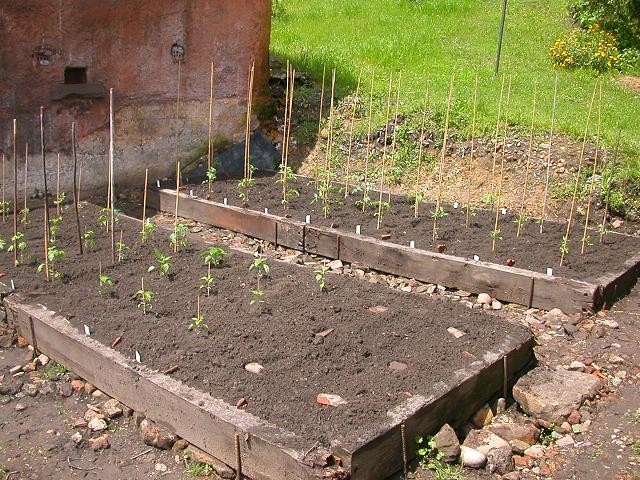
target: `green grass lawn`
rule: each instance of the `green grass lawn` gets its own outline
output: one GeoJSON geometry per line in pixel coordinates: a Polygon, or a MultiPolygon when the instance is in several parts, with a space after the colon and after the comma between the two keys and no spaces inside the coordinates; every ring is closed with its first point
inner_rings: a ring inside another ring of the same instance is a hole
{"type": "MultiPolygon", "coordinates": [[[[463,133],[468,133],[475,75],[479,74],[480,84],[478,116],[480,133],[489,134],[495,129],[501,78],[493,76],[501,3],[496,0],[283,0],[284,12],[274,18],[271,49],[273,53],[292,60],[298,69],[310,72],[316,80],[321,78],[323,66],[338,68],[338,93],[344,95],[353,91],[360,69],[364,67],[364,82],[370,82],[372,69],[376,71],[376,93],[380,101],[386,94],[389,72],[403,70],[402,110],[406,112],[420,110],[425,86],[429,78],[432,108],[441,114],[445,109],[449,81],[452,73],[456,75],[453,127],[463,133]]],[[[507,18],[501,72],[512,77],[513,89],[510,113],[511,121],[524,129],[530,122],[531,102],[537,84],[538,100],[537,128],[540,132],[550,127],[555,73],[551,66],[548,48],[558,35],[571,28],[566,1],[521,0],[511,2],[507,18]]],[[[613,75],[598,76],[587,70],[560,71],[557,122],[559,131],[578,138],[582,136],[590,98],[599,79],[603,84],[603,142],[610,146],[614,144],[618,128],[623,129],[623,143],[628,169],[639,170],[640,142],[640,94],[625,90],[616,83],[613,75]]],[[[380,107],[377,119],[383,119],[380,107]]]]}

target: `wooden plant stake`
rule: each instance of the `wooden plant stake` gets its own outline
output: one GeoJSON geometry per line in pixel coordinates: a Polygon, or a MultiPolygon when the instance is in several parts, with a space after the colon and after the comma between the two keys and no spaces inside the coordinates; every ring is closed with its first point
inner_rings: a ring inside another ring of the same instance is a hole
{"type": "Polygon", "coordinates": [[[594,180],[597,170],[600,145],[601,124],[602,110],[602,83],[600,83],[599,90],[599,100],[596,139],[595,154],[590,185],[589,188],[587,207],[585,215],[585,220],[582,239],[581,240],[581,255],[584,255],[587,244],[588,236],[587,234],[589,225],[591,209],[593,198],[594,180]]]}
{"type": "MultiPolygon", "coordinates": [[[[283,148],[284,156],[284,166],[282,172],[283,198],[283,207],[287,205],[287,182],[286,178],[288,174],[288,160],[290,139],[291,135],[292,119],[293,103],[295,84],[295,69],[291,65],[291,80],[287,82],[288,88],[287,98],[288,104],[288,119],[285,118],[285,132],[283,148]]],[[[287,114],[287,109],[285,109],[285,117],[287,114]]]]}
{"type": "Polygon", "coordinates": [[[495,192],[495,174],[497,163],[497,159],[499,146],[499,142],[500,126],[502,118],[502,109],[504,94],[505,81],[505,77],[503,74],[502,76],[500,94],[499,98],[498,107],[498,112],[496,125],[495,138],[494,152],[493,156],[492,175],[492,191],[491,189],[492,196],[495,192]]]}
{"type": "MultiPolygon", "coordinates": [[[[605,199],[603,219],[601,224],[600,231],[599,243],[602,244],[605,231],[609,208],[610,196],[611,182],[609,181],[607,192],[605,199]]],[[[614,152],[614,156],[610,168],[610,178],[612,178],[617,161],[622,131],[620,128],[617,133],[616,144],[614,152]]]]}
{"type": "MultiPolygon", "coordinates": [[[[396,167],[397,158],[397,154],[396,150],[397,144],[397,137],[398,121],[400,100],[401,84],[402,75],[402,71],[399,71],[398,82],[396,94],[396,101],[394,117],[394,125],[392,143],[391,149],[392,153],[392,158],[393,166],[396,167]]],[[[388,203],[391,204],[391,192],[389,189],[388,194],[388,203]]]]}
{"type": "Polygon", "coordinates": [[[519,212],[517,224],[517,232],[516,236],[519,237],[522,230],[526,197],[528,189],[528,183],[530,170],[534,136],[534,132],[536,113],[537,84],[534,88],[534,93],[532,109],[532,116],[527,159],[526,164],[525,177],[519,212]]]}
{"type": "Polygon", "coordinates": [[[351,114],[351,118],[349,136],[349,141],[347,161],[346,170],[344,192],[344,197],[347,198],[348,196],[350,168],[353,150],[353,136],[355,119],[357,107],[359,100],[359,94],[364,67],[361,67],[358,79],[353,106],[351,114]]]}
{"type": "Polygon", "coordinates": [[[414,194],[415,201],[414,204],[414,217],[418,219],[419,213],[419,188],[424,146],[424,137],[426,126],[426,121],[429,96],[429,86],[427,83],[425,94],[425,96],[422,114],[421,129],[419,139],[418,165],[417,167],[414,194]]]}
{"type": "Polygon", "coordinates": [[[17,239],[17,216],[18,190],[17,186],[18,182],[17,169],[17,120],[13,118],[13,214],[14,236],[14,240],[13,244],[14,250],[14,265],[17,265],[18,256],[17,239]]]}
{"type": "Polygon", "coordinates": [[[110,197],[109,201],[110,205],[111,241],[112,263],[114,266],[116,262],[115,239],[115,158],[115,131],[114,108],[114,89],[111,87],[109,96],[110,102],[110,135],[109,158],[109,167],[110,197]]]}
{"type": "Polygon", "coordinates": [[[78,190],[77,199],[79,205],[81,201],[81,191],[82,171],[82,166],[80,163],[78,174],[78,190]]]}
{"type": "Polygon", "coordinates": [[[175,207],[174,230],[174,235],[175,239],[174,246],[174,253],[178,252],[178,240],[177,236],[178,220],[179,198],[180,182],[180,162],[178,162],[176,168],[176,198],[175,207]]]}
{"type": "Polygon", "coordinates": [[[41,150],[44,193],[44,208],[45,238],[45,259],[46,275],[47,281],[49,280],[48,261],[47,261],[49,230],[49,220],[50,216],[49,213],[48,192],[46,158],[46,152],[44,129],[45,126],[44,121],[44,107],[40,106],[40,136],[41,150]]]}
{"type": "Polygon", "coordinates": [[[551,164],[552,148],[554,137],[554,133],[556,118],[557,97],[558,87],[558,74],[556,74],[554,89],[551,130],[549,134],[546,172],[546,176],[542,209],[540,223],[540,233],[543,234],[543,228],[547,206],[548,192],[551,175],[551,169],[550,171],[551,164]]]}
{"type": "Polygon", "coordinates": [[[499,234],[500,206],[504,177],[506,154],[506,146],[508,130],[508,117],[510,102],[512,87],[512,79],[510,75],[509,80],[507,98],[504,111],[504,113],[503,147],[502,148],[500,172],[497,193],[495,200],[496,213],[495,214],[494,228],[491,233],[492,241],[492,252],[495,252],[497,238],[499,234]]]}
{"type": "Polygon", "coordinates": [[[181,60],[178,60],[177,65],[177,91],[176,104],[175,127],[175,133],[176,137],[175,139],[176,143],[175,150],[175,159],[177,164],[179,157],[179,139],[180,135],[179,120],[180,111],[181,91],[181,60]]]}
{"type": "Polygon", "coordinates": [[[6,223],[6,166],[6,158],[5,154],[2,154],[2,205],[1,203],[2,209],[2,217],[3,223],[6,223]]]}
{"type": "Polygon", "coordinates": [[[579,185],[580,176],[582,168],[590,123],[597,90],[597,84],[594,88],[591,100],[589,106],[588,112],[585,124],[585,131],[578,166],[570,211],[567,221],[567,226],[565,235],[562,240],[561,251],[560,266],[562,266],[564,262],[565,256],[568,252],[568,247],[569,237],[572,225],[573,215],[575,208],[577,193],[579,185]]]}
{"type": "Polygon", "coordinates": [[[438,221],[441,211],[441,202],[442,190],[443,172],[446,152],[448,139],[448,132],[451,110],[452,101],[454,90],[455,74],[452,73],[447,104],[447,111],[445,121],[445,125],[442,150],[441,153],[438,170],[438,185],[435,209],[433,213],[433,226],[432,239],[436,241],[438,228],[438,221]]]}
{"type": "Polygon", "coordinates": [[[24,179],[24,205],[23,209],[25,221],[26,224],[27,215],[28,201],[28,166],[29,146],[28,141],[25,145],[25,156],[24,179]]]}
{"type": "Polygon", "coordinates": [[[148,168],[146,168],[145,171],[144,189],[143,198],[143,202],[142,223],[142,230],[144,230],[144,227],[146,223],[146,207],[147,201],[148,179],[148,168]]]}
{"type": "MultiPolygon", "coordinates": [[[[211,61],[210,86],[209,111],[208,132],[208,149],[207,162],[208,172],[212,169],[212,130],[213,108],[214,86],[214,63],[211,61]]],[[[208,190],[210,194],[212,190],[212,184],[211,180],[208,175],[208,190]]],[[[147,178],[145,172],[145,192],[146,194],[147,178]]],[[[144,213],[143,215],[143,226],[144,224],[144,213]]]]}
{"type": "MultiPolygon", "coordinates": [[[[322,119],[324,103],[325,84],[326,74],[326,64],[323,64],[323,70],[321,90],[319,110],[318,131],[318,142],[320,142],[322,129],[322,119]]],[[[320,166],[318,165],[315,172],[315,178],[316,188],[317,190],[320,174],[320,166]]]]}
{"type": "MultiPolygon", "coordinates": [[[[285,99],[284,107],[283,124],[283,139],[281,149],[281,164],[284,168],[285,157],[286,153],[287,127],[288,118],[289,98],[290,67],[289,61],[287,59],[286,70],[285,99]]],[[[285,191],[284,182],[285,172],[282,168],[280,177],[283,184],[283,196],[285,191]]]]}
{"type": "MultiPolygon", "coordinates": [[[[324,171],[325,181],[328,183],[330,179],[330,161],[332,153],[333,135],[334,111],[335,86],[336,70],[334,67],[332,71],[331,93],[329,117],[329,127],[327,144],[327,148],[325,152],[325,158],[324,171]]],[[[325,194],[325,202],[327,201],[328,189],[326,189],[325,194]]]]}
{"type": "Polygon", "coordinates": [[[383,190],[385,178],[386,158],[388,134],[388,128],[391,104],[391,100],[393,83],[393,73],[390,73],[385,120],[385,127],[382,160],[382,166],[380,182],[379,195],[377,218],[377,230],[380,229],[382,221],[382,206],[383,190]]]}
{"type": "Polygon", "coordinates": [[[79,251],[82,256],[83,252],[83,246],[81,232],[81,226],[80,222],[79,211],[77,187],[77,145],[76,126],[75,122],[72,122],[72,130],[71,134],[72,148],[72,153],[74,162],[73,171],[73,201],[76,220],[77,234],[79,247],[79,251]]]}
{"type": "MultiPolygon", "coordinates": [[[[44,253],[45,275],[46,281],[49,282],[50,280],[49,262],[48,258],[49,242],[49,228],[48,230],[46,221],[45,220],[44,229],[44,243],[43,241],[44,249],[44,253]]],[[[45,209],[45,218],[46,220],[47,214],[45,209]]]]}
{"type": "Polygon", "coordinates": [[[250,157],[251,124],[253,90],[253,86],[255,69],[255,63],[253,60],[250,70],[248,82],[248,91],[247,114],[246,122],[245,141],[244,164],[244,180],[251,178],[250,157]]]}
{"type": "Polygon", "coordinates": [[[368,172],[369,158],[373,150],[371,144],[372,124],[373,104],[373,100],[375,76],[375,69],[373,69],[372,74],[370,91],[369,102],[368,120],[367,139],[367,146],[365,155],[364,183],[362,205],[362,211],[364,214],[367,205],[368,189],[368,172]]]}
{"type": "Polygon", "coordinates": [[[56,215],[60,217],[60,201],[59,203],[60,197],[60,153],[57,154],[56,175],[56,215]]]}
{"type": "Polygon", "coordinates": [[[470,206],[471,200],[470,196],[471,188],[471,181],[474,161],[475,147],[475,136],[477,113],[477,102],[479,83],[478,75],[476,72],[475,82],[473,104],[472,122],[471,141],[471,148],[468,169],[467,189],[466,196],[466,206],[465,225],[468,229],[470,225],[470,206]]]}

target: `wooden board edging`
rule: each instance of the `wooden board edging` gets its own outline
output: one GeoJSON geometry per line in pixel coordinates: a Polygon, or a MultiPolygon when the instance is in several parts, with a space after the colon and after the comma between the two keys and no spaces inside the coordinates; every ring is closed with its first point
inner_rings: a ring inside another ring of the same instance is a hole
{"type": "Polygon", "coordinates": [[[292,446],[295,435],[186,385],[170,377],[127,359],[120,353],[105,346],[92,338],[81,335],[65,318],[39,305],[28,304],[16,293],[3,299],[8,322],[37,349],[68,368],[101,390],[134,410],[144,412],[148,418],[169,425],[176,434],[231,466],[235,466],[235,433],[241,433],[242,473],[255,480],[314,480],[322,477],[322,471],[302,463],[304,454],[292,446]]]}

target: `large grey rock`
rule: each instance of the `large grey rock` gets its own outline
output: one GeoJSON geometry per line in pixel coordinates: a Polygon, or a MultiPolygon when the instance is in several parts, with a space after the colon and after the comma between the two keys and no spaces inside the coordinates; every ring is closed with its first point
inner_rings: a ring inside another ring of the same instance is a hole
{"type": "MultiPolygon", "coordinates": [[[[264,135],[260,132],[256,132],[251,136],[250,147],[250,152],[251,164],[255,167],[258,172],[274,172],[278,170],[280,159],[280,155],[278,151],[264,135]]],[[[216,159],[217,176],[220,178],[242,178],[244,173],[244,161],[245,141],[234,145],[219,155],[216,159]]],[[[194,172],[197,176],[200,172],[194,172]]],[[[205,172],[202,172],[203,177],[205,172]]]]}
{"type": "Polygon", "coordinates": [[[604,385],[604,381],[597,377],[583,373],[561,369],[557,370],[550,370],[539,367],[531,371],[518,380],[513,389],[514,398],[526,413],[536,418],[559,425],[563,423],[573,410],[579,409],[583,402],[588,399],[592,399],[604,385]]]}
{"type": "Polygon", "coordinates": [[[452,463],[456,461],[460,453],[460,444],[455,432],[451,426],[446,423],[434,437],[434,440],[437,450],[442,456],[441,460],[448,463],[452,463]]]}
{"type": "Polygon", "coordinates": [[[506,474],[514,469],[514,465],[511,448],[501,447],[503,448],[494,448],[487,453],[487,468],[490,473],[496,473],[502,475],[506,474]]]}

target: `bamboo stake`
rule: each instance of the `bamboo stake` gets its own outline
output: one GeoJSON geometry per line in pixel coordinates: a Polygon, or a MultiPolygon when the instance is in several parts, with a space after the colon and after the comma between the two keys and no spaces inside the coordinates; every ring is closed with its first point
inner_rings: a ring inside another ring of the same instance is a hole
{"type": "MultiPolygon", "coordinates": [[[[46,164],[46,150],[44,128],[45,127],[44,120],[44,107],[40,106],[40,138],[43,175],[44,191],[44,199],[45,229],[46,233],[45,238],[45,249],[48,249],[48,241],[50,228],[49,227],[49,217],[48,190],[46,164]]],[[[45,261],[46,275],[47,281],[49,281],[48,261],[45,261]]],[[[45,250],[45,260],[47,256],[47,250],[45,250]]]]}
{"type": "Polygon", "coordinates": [[[552,121],[548,144],[549,145],[548,150],[546,172],[546,176],[544,193],[543,204],[540,223],[540,233],[543,233],[543,228],[547,206],[548,192],[550,181],[550,172],[552,149],[556,117],[557,96],[558,88],[558,74],[556,74],[554,89],[552,117],[552,121]]]}
{"type": "Polygon", "coordinates": [[[110,141],[109,154],[110,190],[110,213],[111,235],[112,264],[115,265],[116,261],[115,240],[115,172],[115,131],[114,108],[114,91],[112,87],[110,90],[110,141]]]}
{"type": "Polygon", "coordinates": [[[288,116],[289,100],[289,91],[290,69],[290,65],[287,59],[286,70],[285,99],[284,107],[283,126],[283,138],[281,150],[281,180],[283,184],[283,197],[285,190],[284,181],[285,173],[284,166],[286,151],[287,129],[288,116]]]}
{"type": "Polygon", "coordinates": [[[46,209],[44,211],[45,215],[44,234],[44,243],[43,241],[44,249],[44,254],[45,274],[45,278],[48,283],[50,280],[49,262],[48,258],[49,242],[49,230],[47,227],[46,219],[48,215],[47,216],[46,209]]]}
{"type": "Polygon", "coordinates": [[[393,83],[393,73],[390,73],[386,112],[385,121],[385,127],[383,148],[381,177],[380,181],[377,223],[377,230],[379,230],[381,226],[382,203],[383,191],[385,176],[386,158],[388,134],[388,128],[391,105],[391,99],[393,83]]]}
{"type": "Polygon", "coordinates": [[[82,170],[82,165],[81,163],[79,167],[78,178],[78,190],[77,199],[79,205],[81,201],[81,190],[82,170]]]}
{"type": "Polygon", "coordinates": [[[471,175],[474,161],[475,147],[475,136],[477,113],[477,101],[479,82],[478,74],[476,73],[474,93],[473,104],[472,124],[471,139],[471,146],[470,157],[468,167],[468,180],[467,185],[466,208],[466,218],[465,223],[467,229],[470,225],[470,205],[471,201],[470,197],[471,185],[471,175]]]}
{"type": "MultiPolygon", "coordinates": [[[[397,145],[397,138],[398,120],[399,112],[400,96],[401,88],[402,70],[399,73],[397,89],[396,94],[396,101],[394,117],[394,125],[392,143],[391,149],[392,153],[392,158],[393,166],[396,167],[397,157],[396,147],[397,145]]],[[[388,194],[388,203],[391,204],[391,192],[389,189],[388,194]]]]}
{"type": "Polygon", "coordinates": [[[506,147],[508,128],[508,117],[512,85],[512,77],[510,75],[509,80],[507,98],[504,111],[504,119],[503,142],[499,180],[495,206],[496,210],[494,225],[494,229],[492,233],[492,252],[495,252],[496,242],[499,230],[500,208],[504,178],[505,163],[506,157],[506,147]]]}
{"type": "MultiPolygon", "coordinates": [[[[328,183],[330,178],[330,158],[332,154],[333,131],[334,109],[335,81],[336,73],[335,67],[332,71],[331,94],[330,103],[329,118],[328,133],[327,148],[325,152],[325,158],[324,173],[326,182],[328,183]]],[[[326,199],[327,192],[325,192],[325,201],[326,199]]]]}
{"type": "Polygon", "coordinates": [[[432,238],[434,241],[437,237],[438,223],[438,218],[440,214],[441,206],[442,185],[444,164],[448,139],[448,133],[451,110],[452,99],[454,90],[455,74],[452,74],[450,84],[450,86],[447,104],[447,111],[445,121],[445,125],[442,150],[439,164],[439,168],[437,196],[434,214],[433,215],[433,227],[432,238]]]}
{"type": "Polygon", "coordinates": [[[2,154],[2,202],[1,207],[2,205],[2,217],[3,223],[6,223],[7,205],[6,204],[6,158],[5,154],[2,154]]]}
{"type": "Polygon", "coordinates": [[[148,179],[148,168],[146,168],[145,171],[144,189],[143,198],[143,202],[142,223],[142,228],[144,231],[144,227],[146,223],[146,207],[147,201],[148,179]]]}
{"type": "Polygon", "coordinates": [[[17,216],[18,190],[17,183],[18,185],[17,166],[17,120],[13,118],[13,216],[14,236],[14,240],[13,244],[14,248],[14,265],[17,265],[18,258],[17,237],[17,216]]]}
{"type": "Polygon", "coordinates": [[[578,167],[570,211],[567,223],[566,233],[562,240],[560,266],[563,265],[565,256],[568,251],[569,236],[572,224],[574,210],[575,210],[576,199],[584,156],[591,117],[597,89],[597,84],[594,88],[588,111],[585,127],[585,131],[579,160],[578,167]]]}
{"type": "Polygon", "coordinates": [[[420,180],[424,146],[423,147],[424,139],[424,135],[426,127],[426,122],[429,94],[429,84],[427,83],[423,108],[422,115],[421,129],[420,134],[419,141],[418,164],[416,176],[414,195],[415,200],[414,207],[414,217],[418,219],[419,211],[419,186],[420,180]]]}
{"type": "MultiPolygon", "coordinates": [[[[325,89],[326,67],[326,62],[323,66],[323,70],[321,90],[320,101],[319,115],[318,128],[318,141],[320,142],[321,137],[322,125],[322,121],[324,98],[325,89]]],[[[318,181],[320,174],[319,164],[315,172],[316,188],[317,190],[318,181]]]]}
{"type": "Polygon", "coordinates": [[[142,302],[143,310],[143,315],[146,315],[146,303],[144,300],[144,277],[141,277],[141,294],[143,298],[142,302]]]}
{"type": "Polygon", "coordinates": [[[516,236],[519,237],[522,229],[522,221],[524,213],[525,203],[528,187],[528,183],[531,164],[532,151],[533,147],[536,112],[537,83],[534,88],[534,92],[532,110],[532,116],[527,159],[526,164],[525,177],[517,224],[517,232],[516,236]]]}
{"type": "Polygon", "coordinates": [[[79,248],[80,255],[83,255],[83,248],[81,232],[81,226],[80,222],[78,201],[77,190],[77,145],[76,126],[75,122],[72,122],[72,130],[71,134],[72,148],[72,153],[74,162],[73,167],[73,201],[76,220],[77,233],[79,248]]]}
{"type": "Polygon", "coordinates": [[[24,179],[24,208],[23,210],[24,212],[25,226],[27,222],[28,195],[28,166],[29,150],[29,146],[28,141],[25,145],[25,156],[24,179]]]}
{"type": "MultiPolygon", "coordinates": [[[[210,87],[209,110],[208,133],[208,153],[207,160],[208,172],[211,171],[212,165],[212,129],[213,107],[214,85],[214,63],[211,61],[210,87]]],[[[208,190],[210,194],[212,190],[212,184],[211,180],[208,175],[208,190]]],[[[145,191],[146,193],[147,180],[145,172],[145,191]]],[[[143,223],[144,226],[144,220],[143,223]]]]}
{"type": "MultiPolygon", "coordinates": [[[[285,124],[285,141],[283,149],[284,151],[284,167],[282,171],[283,199],[283,206],[287,206],[287,182],[285,178],[288,174],[288,165],[289,147],[291,134],[292,120],[293,103],[295,84],[295,69],[291,65],[291,81],[289,85],[288,102],[288,119],[285,124]]],[[[285,110],[285,115],[287,114],[285,110]]]]}
{"type": "Polygon", "coordinates": [[[174,230],[174,235],[175,239],[174,246],[174,253],[176,253],[178,249],[178,240],[177,236],[178,218],[179,200],[180,178],[180,162],[178,162],[176,168],[176,198],[175,207],[174,230]]]}
{"type": "Polygon", "coordinates": [[[367,140],[367,146],[365,158],[364,183],[362,205],[362,212],[364,213],[366,208],[368,193],[368,172],[369,158],[373,149],[371,145],[372,122],[373,104],[374,85],[375,77],[375,69],[373,69],[372,74],[370,91],[368,119],[367,140]]]}
{"type": "MultiPolygon", "coordinates": [[[[608,214],[609,206],[611,185],[611,181],[609,181],[607,192],[605,199],[604,211],[603,218],[600,231],[600,236],[599,243],[602,243],[608,214]]],[[[613,177],[614,169],[617,163],[619,147],[621,138],[622,131],[620,128],[617,133],[616,144],[614,152],[614,157],[611,164],[610,169],[610,179],[613,177]]]]}
{"type": "Polygon", "coordinates": [[[255,67],[255,62],[253,62],[249,73],[248,88],[247,117],[246,120],[245,145],[244,172],[244,180],[251,178],[250,159],[250,150],[251,128],[252,103],[253,93],[253,87],[255,67]]]}
{"type": "Polygon", "coordinates": [[[583,234],[581,242],[581,255],[584,255],[588,237],[587,233],[589,226],[591,207],[593,199],[594,179],[597,171],[600,142],[601,127],[602,105],[602,83],[599,84],[599,100],[597,124],[595,154],[589,191],[583,234]]]}
{"type": "Polygon", "coordinates": [[[505,78],[504,73],[502,76],[500,93],[498,107],[498,112],[496,125],[495,140],[493,159],[492,172],[492,187],[491,194],[495,193],[495,172],[497,163],[497,159],[499,144],[500,125],[502,118],[502,108],[504,91],[505,83],[505,78]]]}
{"type": "Polygon", "coordinates": [[[60,161],[60,153],[57,154],[56,175],[56,215],[60,217],[60,161]]]}
{"type": "Polygon", "coordinates": [[[176,164],[179,160],[179,140],[180,134],[179,121],[181,93],[181,60],[178,60],[177,65],[177,86],[176,109],[175,123],[176,135],[176,149],[175,154],[176,164]]]}
{"type": "Polygon", "coordinates": [[[349,141],[347,162],[346,171],[344,193],[344,197],[347,198],[349,194],[348,192],[349,184],[350,165],[352,157],[353,147],[353,137],[355,118],[357,107],[357,103],[359,100],[359,94],[360,88],[364,67],[361,67],[358,79],[353,106],[351,114],[351,118],[349,136],[349,141]]]}

